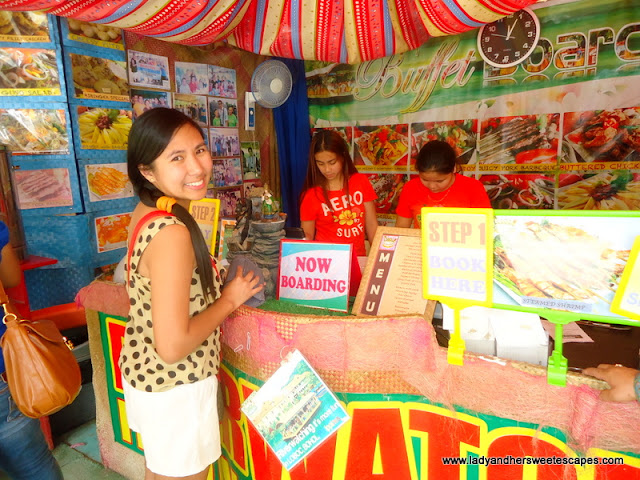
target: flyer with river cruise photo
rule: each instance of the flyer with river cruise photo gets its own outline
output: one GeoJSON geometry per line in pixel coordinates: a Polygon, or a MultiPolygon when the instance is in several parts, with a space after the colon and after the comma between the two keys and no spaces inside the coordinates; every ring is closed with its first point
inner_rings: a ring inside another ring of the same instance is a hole
{"type": "Polygon", "coordinates": [[[259,390],[252,393],[240,408],[274,452],[287,470],[292,468],[350,419],[346,410],[298,350],[295,350],[286,357],[281,366],[265,383],[259,390]]]}

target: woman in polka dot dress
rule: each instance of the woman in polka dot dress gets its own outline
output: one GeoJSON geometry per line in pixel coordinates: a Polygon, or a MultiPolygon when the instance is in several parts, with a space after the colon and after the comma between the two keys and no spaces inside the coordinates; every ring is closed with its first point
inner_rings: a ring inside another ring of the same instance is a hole
{"type": "Polygon", "coordinates": [[[217,415],[217,378],[220,355],[219,326],[228,315],[263,288],[252,272],[244,276],[242,271],[221,290],[221,280],[198,225],[188,212],[189,202],[204,198],[212,171],[212,161],[201,129],[193,120],[175,109],[157,108],[143,113],[133,124],[129,138],[127,159],[129,176],[140,201],[133,212],[130,231],[136,231],[129,240],[127,289],[130,301],[130,310],[120,360],[128,421],[131,428],[140,434],[144,446],[146,466],[145,480],[172,478],[205,479],[209,467],[220,455],[219,425],[217,415]]]}

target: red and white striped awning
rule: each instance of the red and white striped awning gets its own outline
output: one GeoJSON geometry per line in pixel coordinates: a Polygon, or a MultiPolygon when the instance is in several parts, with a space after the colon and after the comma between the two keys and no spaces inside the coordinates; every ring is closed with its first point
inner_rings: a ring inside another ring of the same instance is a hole
{"type": "Polygon", "coordinates": [[[170,42],[196,46],[206,45],[225,39],[231,44],[245,50],[264,55],[342,63],[357,63],[414,49],[428,41],[430,37],[456,34],[470,30],[510,14],[536,2],[536,0],[6,0],[0,2],[0,10],[41,11],[60,16],[118,27],[143,35],[157,38],[170,42]]]}

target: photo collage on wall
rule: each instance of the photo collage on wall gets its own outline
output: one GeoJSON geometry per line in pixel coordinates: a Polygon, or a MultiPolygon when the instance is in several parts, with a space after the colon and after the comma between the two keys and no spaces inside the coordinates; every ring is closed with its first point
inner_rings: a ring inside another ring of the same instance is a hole
{"type": "Polygon", "coordinates": [[[640,209],[640,106],[619,109],[488,118],[483,120],[469,119],[391,125],[330,127],[342,135],[349,146],[357,169],[368,176],[378,197],[375,202],[380,224],[394,225],[395,211],[403,185],[416,174],[414,166],[421,147],[430,140],[440,140],[449,143],[456,153],[461,172],[483,182],[494,209],[574,209],[633,210],[640,209]]]}
{"type": "Polygon", "coordinates": [[[207,143],[213,159],[213,171],[207,194],[208,198],[218,198],[220,202],[220,217],[235,218],[237,205],[243,200],[243,185],[247,172],[244,168],[244,158],[239,139],[239,112],[238,108],[236,74],[235,70],[212,65],[186,62],[175,62],[175,70],[176,90],[174,94],[174,107],[196,121],[205,131],[207,143]]]}

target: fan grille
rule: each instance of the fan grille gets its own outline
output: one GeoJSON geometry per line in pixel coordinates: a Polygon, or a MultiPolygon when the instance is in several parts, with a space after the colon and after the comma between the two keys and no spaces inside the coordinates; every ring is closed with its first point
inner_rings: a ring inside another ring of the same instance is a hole
{"type": "Polygon", "coordinates": [[[252,77],[251,84],[252,92],[255,98],[256,102],[264,107],[271,108],[277,107],[281,105],[286,101],[290,94],[292,89],[292,79],[291,74],[287,66],[282,62],[278,60],[269,60],[260,64],[256,69],[252,77]]]}

